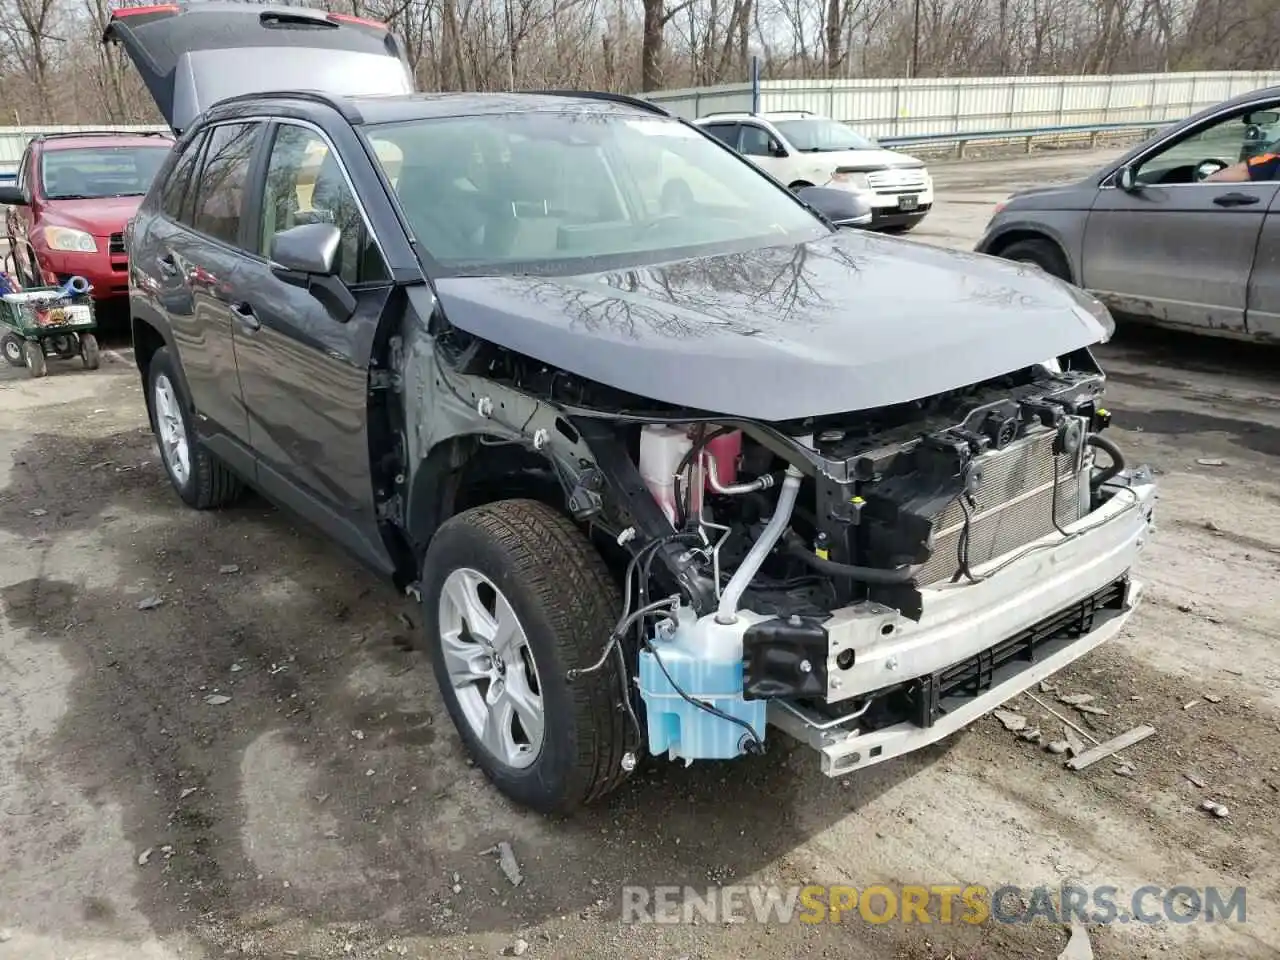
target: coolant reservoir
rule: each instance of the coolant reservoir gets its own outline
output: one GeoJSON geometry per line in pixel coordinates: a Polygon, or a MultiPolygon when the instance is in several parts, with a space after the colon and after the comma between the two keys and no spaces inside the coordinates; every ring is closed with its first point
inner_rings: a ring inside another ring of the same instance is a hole
{"type": "Polygon", "coordinates": [[[642,428],[640,440],[639,472],[647,487],[673,525],[676,519],[676,498],[674,484],[674,474],[692,445],[686,430],[662,425],[647,425],[642,428]]]}
{"type": "Polygon", "coordinates": [[[715,461],[717,478],[722,485],[729,485],[736,482],[738,461],[741,454],[743,436],[741,430],[713,437],[706,445],[708,453],[715,461]]]}

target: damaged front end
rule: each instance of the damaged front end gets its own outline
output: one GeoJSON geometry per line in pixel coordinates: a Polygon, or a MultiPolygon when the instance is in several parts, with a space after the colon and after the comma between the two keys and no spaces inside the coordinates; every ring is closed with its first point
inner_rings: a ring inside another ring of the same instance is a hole
{"type": "Polygon", "coordinates": [[[1132,610],[1141,588],[1129,573],[1152,523],[1155,490],[1148,471],[1128,468],[1119,449],[1103,435],[1110,416],[1101,404],[1104,378],[1087,349],[922,400],[837,415],[774,423],[676,410],[592,383],[480,340],[466,338],[434,355],[437,402],[491,422],[491,441],[522,444],[550,464],[570,513],[618,556],[626,600],[613,636],[601,638],[600,663],[621,644],[638,700],[637,732],[650,753],[683,760],[726,759],[763,750],[771,725],[814,747],[827,775],[841,774],[935,742],[1114,635],[1132,610]]]}

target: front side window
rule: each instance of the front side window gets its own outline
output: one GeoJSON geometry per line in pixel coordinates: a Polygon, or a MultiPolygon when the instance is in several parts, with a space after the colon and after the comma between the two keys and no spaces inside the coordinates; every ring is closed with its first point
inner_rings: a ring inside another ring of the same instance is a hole
{"type": "Polygon", "coordinates": [[[441,266],[465,273],[550,273],[613,269],[674,256],[686,257],[815,239],[830,231],[790,195],[738,158],[676,120],[587,109],[427,119],[366,127],[365,134],[393,184],[417,241],[441,266]],[[386,158],[397,158],[394,178],[386,158]]]}
{"type": "Polygon", "coordinates": [[[167,158],[171,144],[166,140],[159,140],[153,145],[46,149],[42,156],[41,180],[45,196],[49,199],[89,199],[145,195],[158,171],[167,158]]]}
{"type": "Polygon", "coordinates": [[[301,126],[282,123],[278,128],[268,161],[257,252],[271,257],[272,241],[275,233],[306,223],[326,222],[337,225],[343,235],[339,251],[339,276],[349,284],[387,279],[388,274],[379,252],[370,235],[350,187],[328,142],[317,132],[301,126]]]}
{"type": "Polygon", "coordinates": [[[774,125],[782,136],[796,151],[810,153],[879,149],[875,141],[859,133],[845,124],[825,118],[806,118],[793,120],[774,121],[774,125]]]}
{"type": "Polygon", "coordinates": [[[251,158],[261,132],[261,123],[233,123],[214,126],[210,132],[199,177],[196,183],[191,222],[192,227],[205,235],[237,246],[251,158]]]}
{"type": "Polygon", "coordinates": [[[1136,179],[1141,183],[1151,185],[1187,184],[1196,183],[1219,170],[1271,151],[1280,136],[1280,113],[1275,112],[1280,105],[1273,103],[1221,119],[1176,142],[1143,160],[1136,171],[1136,179]]]}

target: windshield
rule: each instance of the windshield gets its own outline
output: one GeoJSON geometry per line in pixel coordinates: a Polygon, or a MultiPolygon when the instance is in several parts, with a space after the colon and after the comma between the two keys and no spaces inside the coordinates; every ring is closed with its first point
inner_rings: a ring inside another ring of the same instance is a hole
{"type": "Polygon", "coordinates": [[[417,241],[437,263],[464,273],[582,272],[767,245],[799,242],[823,236],[829,230],[789,194],[703,134],[675,120],[588,110],[576,112],[533,112],[417,120],[366,128],[367,137],[395,189],[417,241]]]}
{"type": "Polygon", "coordinates": [[[829,119],[814,118],[783,121],[774,121],[774,125],[795,150],[802,152],[830,152],[834,151],[879,149],[878,144],[872,139],[858,133],[847,125],[829,119]]]}
{"type": "Polygon", "coordinates": [[[71,199],[145,195],[154,177],[168,155],[171,144],[165,139],[154,145],[79,148],[48,150],[43,153],[42,178],[44,193],[50,199],[71,199]]]}

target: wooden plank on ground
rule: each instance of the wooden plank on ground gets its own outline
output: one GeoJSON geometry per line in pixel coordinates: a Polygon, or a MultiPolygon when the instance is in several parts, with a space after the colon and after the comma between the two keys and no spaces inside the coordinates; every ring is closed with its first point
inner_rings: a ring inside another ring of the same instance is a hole
{"type": "Polygon", "coordinates": [[[1082,770],[1096,762],[1114,754],[1147,738],[1155,733],[1155,728],[1149,725],[1140,725],[1094,747],[1066,762],[1068,769],[1082,770]]]}

